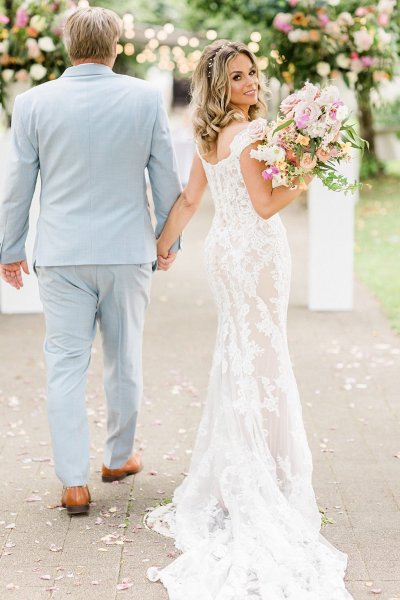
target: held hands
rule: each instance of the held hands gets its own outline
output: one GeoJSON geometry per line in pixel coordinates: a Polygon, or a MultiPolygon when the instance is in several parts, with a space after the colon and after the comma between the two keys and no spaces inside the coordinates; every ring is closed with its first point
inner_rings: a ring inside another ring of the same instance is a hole
{"type": "Polygon", "coordinates": [[[172,265],[176,258],[177,254],[176,252],[172,252],[164,247],[163,246],[161,238],[157,242],[157,250],[158,270],[168,271],[172,265]]]}
{"type": "Polygon", "coordinates": [[[13,263],[0,265],[0,278],[10,285],[18,290],[23,286],[22,271],[29,276],[29,270],[28,265],[26,260],[13,263]]]}

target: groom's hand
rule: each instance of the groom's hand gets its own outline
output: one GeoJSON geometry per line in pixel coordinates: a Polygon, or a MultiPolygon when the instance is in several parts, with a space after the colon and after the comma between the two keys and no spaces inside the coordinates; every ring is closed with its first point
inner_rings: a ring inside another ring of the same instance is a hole
{"type": "Polygon", "coordinates": [[[23,288],[22,269],[25,274],[29,275],[29,270],[28,265],[26,260],[13,263],[0,265],[0,278],[2,279],[13,287],[17,289],[23,288]]]}
{"type": "Polygon", "coordinates": [[[164,257],[160,255],[157,257],[158,261],[158,270],[160,270],[167,271],[171,266],[175,260],[177,255],[177,253],[169,251],[168,256],[164,257]]]}

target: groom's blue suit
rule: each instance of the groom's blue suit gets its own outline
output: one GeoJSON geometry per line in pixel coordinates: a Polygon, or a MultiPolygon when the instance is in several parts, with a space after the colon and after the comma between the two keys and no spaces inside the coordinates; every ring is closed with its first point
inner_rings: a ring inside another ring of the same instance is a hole
{"type": "Polygon", "coordinates": [[[87,483],[89,468],[89,446],[84,398],[86,377],[97,320],[102,331],[105,360],[105,386],[108,408],[108,434],[104,462],[109,468],[117,468],[123,465],[131,453],[142,390],[141,344],[145,310],[149,299],[152,264],[156,259],[156,246],[146,193],[145,169],[149,174],[157,222],[156,235],[161,231],[170,210],[181,190],[166,115],[159,92],[144,81],[116,74],[105,65],[83,64],[66,70],[58,80],[41,85],[17,97],[12,120],[12,146],[8,177],[0,206],[0,265],[24,260],[30,206],[39,170],[41,177],[40,216],[38,222],[34,259],[46,321],[45,351],[48,374],[48,412],[57,474],[67,487],[87,483]]]}

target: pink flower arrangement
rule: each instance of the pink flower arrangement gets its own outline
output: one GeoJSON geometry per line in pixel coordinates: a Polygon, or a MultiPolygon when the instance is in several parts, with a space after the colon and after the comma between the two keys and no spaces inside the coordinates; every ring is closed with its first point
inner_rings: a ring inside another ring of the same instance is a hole
{"type": "Polygon", "coordinates": [[[337,76],[339,72],[343,74],[345,82],[360,89],[364,86],[373,86],[375,81],[393,78],[396,61],[396,42],[399,32],[398,23],[400,7],[396,0],[382,0],[355,8],[345,2],[326,2],[312,3],[314,7],[310,11],[310,0],[287,0],[287,9],[276,14],[272,21],[272,26],[276,31],[273,40],[277,51],[271,60],[275,61],[274,70],[279,72],[283,80],[290,85],[301,85],[306,78],[318,81],[337,76]]]}
{"type": "Polygon", "coordinates": [[[70,0],[62,0],[51,2],[44,0],[27,0],[17,3],[18,7],[12,19],[9,15],[0,14],[0,105],[4,105],[10,85],[15,81],[24,82],[33,85],[54,79],[59,76],[68,64],[68,57],[62,39],[62,27],[69,11],[76,8],[76,4],[70,0]]]}
{"type": "Polygon", "coordinates": [[[346,106],[340,98],[338,89],[334,86],[322,88],[307,82],[303,87],[286,98],[281,104],[278,119],[268,125],[264,140],[256,149],[251,151],[251,157],[265,163],[266,168],[262,172],[263,178],[272,182],[273,187],[284,185],[292,188],[298,185],[305,187],[304,178],[308,175],[317,175],[329,189],[349,191],[354,191],[359,184],[349,182],[335,171],[335,165],[344,160],[351,160],[350,153],[353,147],[363,149],[365,142],[358,137],[353,126],[346,124],[349,112],[346,106]]]}

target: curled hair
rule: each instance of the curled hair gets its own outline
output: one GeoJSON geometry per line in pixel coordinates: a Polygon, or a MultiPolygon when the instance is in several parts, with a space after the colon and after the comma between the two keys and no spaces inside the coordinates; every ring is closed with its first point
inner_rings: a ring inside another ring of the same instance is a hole
{"type": "Polygon", "coordinates": [[[192,77],[191,88],[194,136],[201,154],[207,154],[214,146],[221,130],[233,121],[241,121],[245,120],[244,114],[231,104],[231,88],[228,67],[230,61],[239,54],[244,54],[249,58],[257,71],[258,83],[258,100],[256,104],[249,107],[249,120],[253,120],[257,117],[266,114],[267,108],[264,99],[268,94],[265,79],[258,67],[256,58],[246,45],[240,42],[230,42],[226,40],[217,40],[205,48],[192,77]]]}

